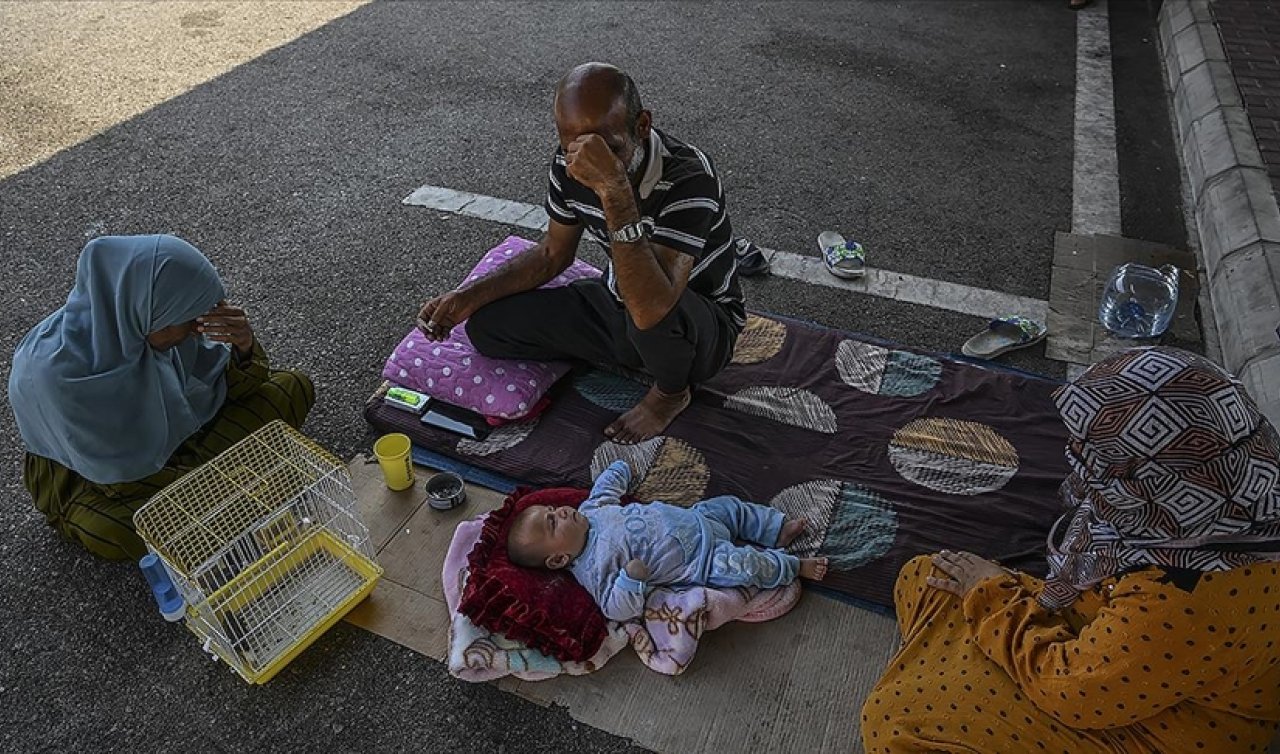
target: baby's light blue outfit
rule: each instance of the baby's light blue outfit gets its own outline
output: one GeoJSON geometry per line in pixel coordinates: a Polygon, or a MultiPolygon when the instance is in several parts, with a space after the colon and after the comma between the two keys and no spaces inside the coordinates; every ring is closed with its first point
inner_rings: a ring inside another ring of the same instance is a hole
{"type": "Polygon", "coordinates": [[[785,516],[778,510],[727,496],[705,500],[688,509],[660,502],[621,505],[620,498],[630,487],[631,470],[625,461],[614,461],[597,479],[588,498],[577,510],[589,520],[590,528],[585,547],[569,568],[577,580],[590,592],[608,619],[623,621],[642,615],[647,587],[662,586],[760,587],[773,588],[793,582],[799,571],[799,558],[779,550],[763,550],[733,544],[735,538],[771,547],[776,544],[785,516]],[[636,581],[625,574],[625,565],[632,559],[640,559],[651,572],[647,582],[636,581]]]}

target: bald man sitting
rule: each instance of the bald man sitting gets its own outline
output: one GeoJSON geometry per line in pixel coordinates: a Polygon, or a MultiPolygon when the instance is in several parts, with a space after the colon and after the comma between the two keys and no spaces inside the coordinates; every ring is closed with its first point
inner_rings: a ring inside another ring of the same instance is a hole
{"type": "Polygon", "coordinates": [[[756,247],[733,236],[718,175],[705,153],[652,127],[651,113],[643,109],[633,80],[611,65],[588,63],[570,70],[557,87],[554,111],[560,145],[551,164],[546,208],[550,227],[535,248],[487,276],[425,303],[418,324],[430,339],[442,340],[456,323],[466,320],[469,338],[481,353],[494,358],[542,360],[571,359],[647,372],[655,383],[641,401],[607,427],[604,434],[618,442],[633,443],[659,435],[690,402],[692,386],[711,378],[728,363],[745,320],[740,260],[767,267],[756,247]],[[573,263],[583,231],[606,250],[611,260],[603,279],[581,280],[561,289],[537,290],[573,263]]]}

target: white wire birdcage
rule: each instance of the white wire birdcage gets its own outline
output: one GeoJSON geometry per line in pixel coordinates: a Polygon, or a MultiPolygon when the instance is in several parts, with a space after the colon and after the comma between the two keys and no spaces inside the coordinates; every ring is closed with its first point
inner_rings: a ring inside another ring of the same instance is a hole
{"type": "Polygon", "coordinates": [[[281,421],[273,421],[161,491],[134,515],[136,529],[150,550],[162,560],[187,604],[186,625],[214,652],[251,683],[264,683],[370,592],[382,570],[374,561],[368,530],[360,520],[349,473],[336,458],[281,421]]]}

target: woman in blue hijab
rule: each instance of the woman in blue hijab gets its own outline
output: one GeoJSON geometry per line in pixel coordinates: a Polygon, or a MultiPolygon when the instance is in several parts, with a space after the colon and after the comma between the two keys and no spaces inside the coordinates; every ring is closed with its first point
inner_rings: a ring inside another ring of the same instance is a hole
{"type": "Polygon", "coordinates": [[[21,341],[14,355],[8,393],[27,452],[23,479],[38,508],[61,534],[108,559],[138,558],[147,551],[133,529],[132,514],[157,491],[273,419],[281,419],[299,428],[314,402],[314,388],[305,374],[272,370],[243,310],[227,304],[224,286],[210,261],[189,243],[169,235],[99,237],[84,247],[78,262],[75,284],[65,305],[33,328],[21,341]]]}

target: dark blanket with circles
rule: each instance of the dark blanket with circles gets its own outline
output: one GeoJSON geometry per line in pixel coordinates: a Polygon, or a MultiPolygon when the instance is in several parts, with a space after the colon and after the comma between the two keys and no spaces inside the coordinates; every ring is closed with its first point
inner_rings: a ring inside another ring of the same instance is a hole
{"type": "Polygon", "coordinates": [[[426,449],[539,487],[589,487],[594,474],[616,458],[629,459],[640,480],[635,497],[687,505],[712,495],[731,494],[808,518],[813,526],[790,547],[793,552],[828,556],[833,570],[821,586],[876,605],[891,607],[896,572],[911,557],[945,548],[969,550],[1030,573],[1043,574],[1045,540],[1060,510],[1058,488],[1067,472],[1063,451],[1067,435],[1051,399],[1057,382],[870,340],[852,334],[773,316],[751,315],[729,368],[696,391],[693,403],[659,438],[629,447],[606,441],[602,432],[618,413],[632,406],[647,389],[642,383],[599,369],[577,368],[553,389],[551,407],[531,421],[505,425],[481,443],[421,424],[414,416],[382,404],[379,390],[367,404],[365,416],[377,430],[403,432],[426,449]]]}

